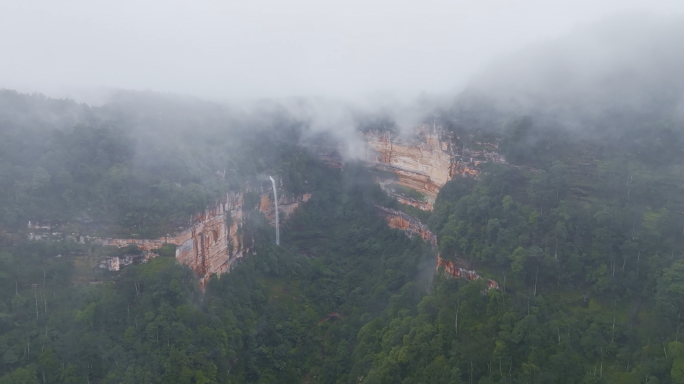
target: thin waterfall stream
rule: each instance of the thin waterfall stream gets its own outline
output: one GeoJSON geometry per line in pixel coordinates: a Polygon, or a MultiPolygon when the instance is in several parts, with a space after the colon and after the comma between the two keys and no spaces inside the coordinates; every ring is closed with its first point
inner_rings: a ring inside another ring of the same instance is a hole
{"type": "Polygon", "coordinates": [[[276,244],[279,245],[279,219],[278,202],[278,198],[276,185],[275,180],[270,175],[269,177],[272,183],[273,190],[275,202],[275,216],[276,238],[276,244]]]}

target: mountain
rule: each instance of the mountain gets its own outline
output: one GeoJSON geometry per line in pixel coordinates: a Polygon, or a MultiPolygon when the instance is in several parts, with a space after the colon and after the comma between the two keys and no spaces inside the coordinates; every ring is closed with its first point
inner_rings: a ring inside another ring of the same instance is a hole
{"type": "Polygon", "coordinates": [[[310,119],[283,104],[264,102],[249,110],[152,92],[122,92],[100,107],[7,91],[0,92],[0,220],[0,383],[467,383],[684,383],[684,344],[679,339],[684,303],[684,191],[683,32],[681,19],[662,20],[626,18],[593,26],[501,58],[482,73],[448,106],[427,107],[419,124],[405,128],[387,111],[340,119],[355,124],[355,132],[321,132],[310,119]],[[281,212],[281,244],[275,245],[275,201],[269,176],[275,177],[281,212]]]}

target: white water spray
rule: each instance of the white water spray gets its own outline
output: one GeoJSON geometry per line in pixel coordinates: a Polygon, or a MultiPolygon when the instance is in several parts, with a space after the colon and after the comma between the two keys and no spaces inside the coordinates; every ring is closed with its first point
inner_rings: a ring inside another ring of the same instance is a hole
{"type": "Polygon", "coordinates": [[[275,180],[274,181],[273,177],[269,176],[270,179],[272,183],[273,190],[275,202],[275,216],[276,238],[276,244],[279,245],[279,219],[278,202],[278,198],[275,180]]]}

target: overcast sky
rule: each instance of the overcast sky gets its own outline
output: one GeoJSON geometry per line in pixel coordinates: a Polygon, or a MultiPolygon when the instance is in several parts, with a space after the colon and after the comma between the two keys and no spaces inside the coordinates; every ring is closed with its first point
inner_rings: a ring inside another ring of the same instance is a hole
{"type": "Polygon", "coordinates": [[[335,1],[313,0],[225,0],[221,1],[129,0],[106,1],[94,0],[0,0],[0,87],[43,92],[53,95],[91,87],[108,87],[181,93],[217,100],[235,100],[268,97],[308,96],[353,97],[381,92],[391,92],[402,95],[454,92],[464,85],[468,78],[497,57],[530,44],[561,36],[582,25],[629,12],[645,12],[657,15],[681,15],[684,11],[684,0],[472,0],[421,0],[353,0],[335,1]]]}

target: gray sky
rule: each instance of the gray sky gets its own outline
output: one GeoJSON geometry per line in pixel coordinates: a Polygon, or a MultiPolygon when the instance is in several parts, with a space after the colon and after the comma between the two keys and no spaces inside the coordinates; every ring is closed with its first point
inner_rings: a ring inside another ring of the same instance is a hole
{"type": "Polygon", "coordinates": [[[683,0],[473,0],[416,0],[354,0],[334,1],[312,0],[255,0],[229,1],[123,0],[111,1],[89,0],[0,0],[0,87],[43,92],[57,96],[92,87],[109,87],[184,93],[217,100],[229,100],[312,95],[347,98],[383,92],[404,95],[453,92],[459,90],[468,78],[498,56],[534,43],[561,36],[585,24],[628,12],[647,12],[657,15],[678,15],[684,13],[683,0]]]}

